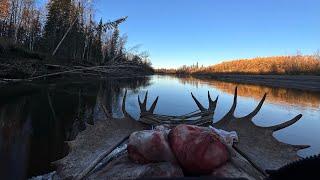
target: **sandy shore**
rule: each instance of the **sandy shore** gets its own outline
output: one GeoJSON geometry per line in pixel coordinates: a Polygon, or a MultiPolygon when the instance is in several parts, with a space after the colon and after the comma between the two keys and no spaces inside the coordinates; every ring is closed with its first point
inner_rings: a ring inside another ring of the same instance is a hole
{"type": "Polygon", "coordinates": [[[311,91],[320,92],[320,76],[300,75],[196,75],[197,78],[210,78],[219,80],[239,83],[250,84],[262,85],[274,87],[288,88],[311,91]]]}

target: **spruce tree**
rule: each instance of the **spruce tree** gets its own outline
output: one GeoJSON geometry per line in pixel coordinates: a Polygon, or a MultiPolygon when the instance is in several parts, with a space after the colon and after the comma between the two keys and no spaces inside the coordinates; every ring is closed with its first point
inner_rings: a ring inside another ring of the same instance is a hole
{"type": "Polygon", "coordinates": [[[97,27],[96,28],[96,32],[94,40],[92,44],[92,55],[95,60],[95,62],[100,63],[101,65],[102,61],[102,42],[103,26],[103,22],[101,18],[100,21],[97,27]]]}
{"type": "MultiPolygon", "coordinates": [[[[71,0],[51,0],[48,4],[48,11],[46,23],[44,27],[43,48],[44,51],[48,53],[52,53],[55,48],[64,35],[71,24],[70,20],[71,0]]],[[[60,48],[58,52],[60,52],[58,54],[62,56],[65,55],[68,51],[66,47],[66,43],[63,43],[60,48]]]]}
{"type": "Polygon", "coordinates": [[[118,48],[119,36],[119,31],[118,27],[116,27],[113,32],[111,40],[110,54],[110,58],[114,60],[118,54],[118,50],[117,46],[118,48]]]}

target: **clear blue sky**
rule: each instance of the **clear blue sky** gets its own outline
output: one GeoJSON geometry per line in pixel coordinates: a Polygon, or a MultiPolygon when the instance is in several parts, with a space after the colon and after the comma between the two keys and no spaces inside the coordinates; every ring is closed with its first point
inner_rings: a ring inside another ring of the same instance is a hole
{"type": "Polygon", "coordinates": [[[243,58],[249,58],[259,56],[267,56],[295,54],[299,50],[304,54],[312,54],[320,48],[320,0],[95,0],[96,19],[112,20],[124,16],[129,16],[128,21],[121,26],[121,31],[129,36],[128,43],[128,48],[138,45],[142,45],[140,50],[145,50],[149,52],[154,67],[178,67],[184,64],[190,65],[197,62],[204,65],[209,65],[218,63],[222,61],[243,58]]]}
{"type": "Polygon", "coordinates": [[[191,64],[197,61],[201,64],[207,65],[219,63],[224,60],[228,60],[238,58],[248,58],[258,56],[267,56],[293,54],[300,50],[304,54],[311,54],[320,48],[320,0],[98,0],[96,3],[96,19],[101,18],[110,20],[125,16],[129,16],[128,21],[121,26],[122,33],[126,33],[129,37],[128,47],[131,47],[138,44],[142,45],[141,50],[146,50],[150,53],[152,62],[155,67],[176,67],[185,64],[191,64]]]}

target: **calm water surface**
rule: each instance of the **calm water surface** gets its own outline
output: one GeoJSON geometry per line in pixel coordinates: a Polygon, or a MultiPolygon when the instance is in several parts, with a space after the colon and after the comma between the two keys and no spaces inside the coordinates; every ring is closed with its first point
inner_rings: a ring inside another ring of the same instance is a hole
{"type": "Polygon", "coordinates": [[[256,106],[266,91],[268,95],[267,100],[260,112],[254,119],[255,124],[262,126],[271,126],[288,120],[301,113],[304,117],[295,124],[274,134],[277,139],[283,142],[294,144],[309,144],[310,148],[298,152],[302,157],[320,153],[320,93],[316,93],[280,88],[272,88],[261,86],[236,84],[212,80],[202,80],[191,78],[181,78],[169,76],[152,76],[135,79],[108,79],[100,81],[72,82],[44,85],[31,92],[18,96],[3,98],[0,105],[0,177],[9,177],[19,179],[46,173],[55,169],[49,163],[65,156],[67,151],[64,141],[74,139],[78,132],[85,128],[84,122],[91,124],[104,118],[104,114],[100,104],[103,103],[117,118],[122,116],[120,108],[124,89],[128,89],[127,109],[134,117],[139,118],[139,109],[137,99],[138,95],[143,96],[145,92],[149,91],[149,103],[158,96],[160,97],[155,113],[173,115],[181,115],[198,109],[189,94],[193,92],[206,107],[208,105],[207,94],[209,90],[212,96],[220,96],[214,118],[214,122],[218,120],[230,109],[232,103],[234,89],[237,85],[239,97],[235,116],[242,116],[251,112],[256,106]]]}

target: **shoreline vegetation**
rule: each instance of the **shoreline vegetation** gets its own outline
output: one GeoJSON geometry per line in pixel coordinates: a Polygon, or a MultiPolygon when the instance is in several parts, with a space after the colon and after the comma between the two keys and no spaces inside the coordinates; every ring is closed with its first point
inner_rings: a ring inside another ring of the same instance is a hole
{"type": "Polygon", "coordinates": [[[248,84],[254,84],[275,87],[288,88],[312,91],[320,91],[320,60],[319,55],[309,56],[295,55],[297,56],[281,56],[247,59],[231,61],[207,67],[199,67],[198,65],[186,66],[176,69],[157,69],[155,73],[160,74],[186,76],[190,76],[201,79],[216,79],[216,80],[248,84]]]}
{"type": "Polygon", "coordinates": [[[206,85],[213,88],[225,93],[232,95],[234,93],[233,89],[236,85],[238,88],[238,95],[244,97],[253,98],[257,101],[261,99],[261,94],[268,93],[268,101],[276,104],[289,105],[295,105],[303,107],[307,107],[318,108],[320,103],[320,94],[315,92],[309,91],[299,90],[287,88],[275,88],[261,85],[253,84],[245,84],[233,82],[229,82],[217,80],[214,80],[210,78],[201,78],[186,76],[188,77],[179,77],[178,79],[181,83],[199,87],[202,85],[206,85]]]}
{"type": "Polygon", "coordinates": [[[1,1],[0,10],[0,83],[27,81],[39,80],[57,78],[68,76],[85,78],[89,76],[99,77],[122,76],[138,76],[151,74],[154,72],[147,52],[142,52],[138,50],[138,46],[131,48],[126,47],[127,39],[127,35],[121,35],[120,30],[120,26],[127,21],[128,17],[124,17],[111,21],[105,21],[101,19],[97,22],[93,19],[95,12],[92,2],[67,0],[49,0],[45,7],[46,11],[42,7],[38,7],[36,1],[14,0],[1,1]]]}
{"type": "Polygon", "coordinates": [[[239,74],[246,75],[320,75],[320,54],[318,53],[315,55],[308,55],[282,56],[264,57],[260,57],[249,59],[243,59],[223,62],[219,64],[206,67],[199,67],[199,65],[183,66],[179,68],[175,69],[157,69],[156,72],[160,74],[169,74],[204,75],[235,75],[239,74]]]}

